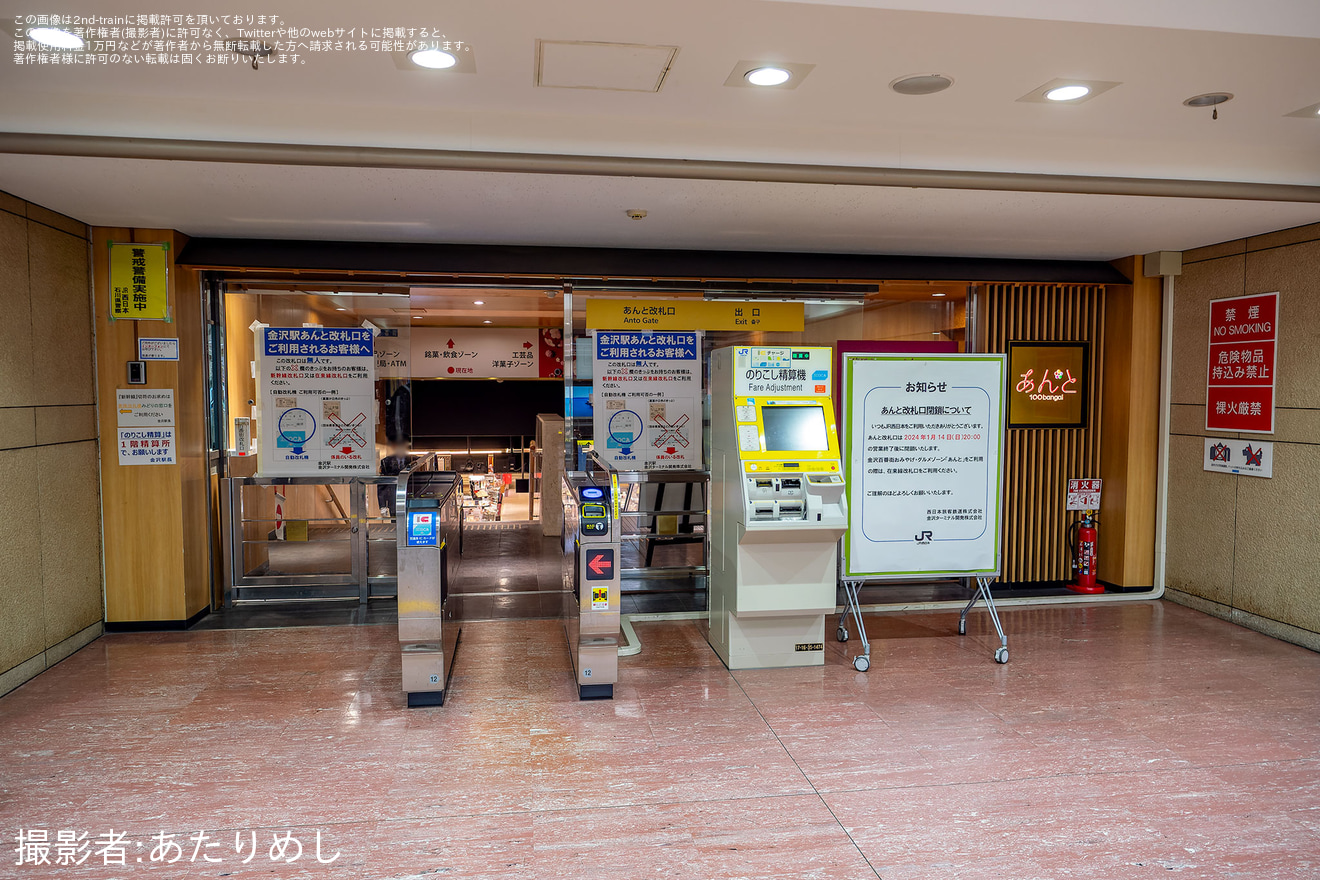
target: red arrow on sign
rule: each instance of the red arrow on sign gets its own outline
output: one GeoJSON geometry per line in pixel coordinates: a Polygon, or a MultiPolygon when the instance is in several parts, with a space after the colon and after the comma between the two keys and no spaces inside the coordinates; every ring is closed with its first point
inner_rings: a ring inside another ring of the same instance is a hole
{"type": "Polygon", "coordinates": [[[524,342],[522,347],[525,349],[528,349],[532,347],[532,343],[530,342],[524,342]]]}
{"type": "Polygon", "coordinates": [[[455,346],[454,340],[453,342],[452,338],[447,341],[447,346],[450,350],[451,349],[455,346]]]}
{"type": "Polygon", "coordinates": [[[588,563],[588,567],[594,573],[598,575],[604,574],[608,571],[612,564],[612,560],[607,560],[605,556],[598,554],[588,563]]]}

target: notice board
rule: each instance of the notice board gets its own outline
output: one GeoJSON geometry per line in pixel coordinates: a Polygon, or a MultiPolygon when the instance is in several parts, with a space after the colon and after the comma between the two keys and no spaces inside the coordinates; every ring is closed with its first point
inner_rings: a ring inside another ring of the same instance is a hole
{"type": "Polygon", "coordinates": [[[1006,356],[1002,354],[897,355],[846,353],[842,376],[844,462],[849,485],[849,528],[844,540],[844,577],[851,579],[991,576],[1000,573],[1006,356]]]}
{"type": "Polygon", "coordinates": [[[376,473],[373,334],[369,329],[305,327],[301,328],[262,327],[257,334],[257,362],[260,409],[259,475],[268,476],[334,475],[339,474],[367,475],[376,473]]]}
{"type": "Polygon", "coordinates": [[[595,449],[603,460],[623,471],[700,469],[703,461],[701,375],[702,335],[700,331],[629,331],[593,330],[593,432],[595,449]]]}

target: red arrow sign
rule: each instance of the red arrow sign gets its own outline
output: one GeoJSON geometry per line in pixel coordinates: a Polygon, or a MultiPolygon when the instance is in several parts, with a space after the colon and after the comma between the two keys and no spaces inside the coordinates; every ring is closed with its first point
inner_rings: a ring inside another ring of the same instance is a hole
{"type": "Polygon", "coordinates": [[[447,341],[447,346],[450,350],[451,349],[455,346],[454,340],[453,342],[452,338],[447,341]]]}
{"type": "Polygon", "coordinates": [[[603,575],[607,573],[612,566],[612,559],[607,557],[603,554],[598,554],[591,559],[588,564],[588,568],[597,575],[603,575]]]}
{"type": "Polygon", "coordinates": [[[524,342],[522,347],[525,349],[528,349],[532,347],[532,343],[530,342],[524,342]]]}

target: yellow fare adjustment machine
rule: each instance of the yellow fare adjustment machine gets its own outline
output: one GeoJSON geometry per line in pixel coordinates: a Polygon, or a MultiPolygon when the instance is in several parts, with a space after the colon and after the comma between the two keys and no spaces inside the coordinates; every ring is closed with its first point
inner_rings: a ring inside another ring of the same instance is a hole
{"type": "Polygon", "coordinates": [[[730,669],[824,665],[824,617],[836,608],[837,544],[847,527],[845,485],[832,399],[832,348],[807,346],[736,346],[714,350],[711,361],[712,534],[710,538],[709,642],[730,669]]]}

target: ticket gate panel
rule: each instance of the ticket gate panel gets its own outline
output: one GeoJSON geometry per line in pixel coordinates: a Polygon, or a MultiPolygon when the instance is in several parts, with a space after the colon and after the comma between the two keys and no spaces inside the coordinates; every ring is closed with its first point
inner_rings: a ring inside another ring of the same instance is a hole
{"type": "Polygon", "coordinates": [[[398,567],[398,633],[401,654],[402,686],[409,707],[443,705],[460,634],[459,623],[447,617],[446,603],[451,579],[457,575],[460,557],[457,481],[439,472],[423,472],[415,476],[408,470],[401,477],[397,549],[398,567]],[[425,494],[413,495],[414,490],[425,494]]]}
{"type": "Polygon", "coordinates": [[[580,699],[611,699],[618,674],[621,598],[619,570],[622,561],[618,522],[613,513],[611,487],[595,485],[586,474],[575,472],[565,476],[564,493],[565,527],[563,531],[565,593],[564,621],[580,699]]]}

